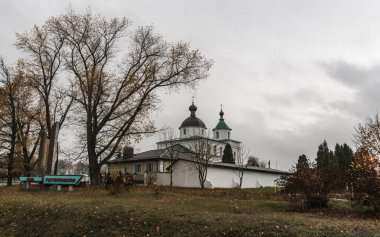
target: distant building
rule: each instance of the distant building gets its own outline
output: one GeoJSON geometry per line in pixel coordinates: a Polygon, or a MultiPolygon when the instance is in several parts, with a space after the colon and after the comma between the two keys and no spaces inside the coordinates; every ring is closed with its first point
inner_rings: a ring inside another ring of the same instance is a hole
{"type": "MultiPolygon", "coordinates": [[[[170,182],[169,169],[171,162],[170,156],[168,156],[169,149],[178,151],[177,152],[173,166],[173,185],[180,187],[200,187],[197,171],[194,168],[192,156],[194,152],[192,145],[196,139],[208,139],[208,144],[211,144],[213,156],[208,168],[206,183],[206,187],[225,188],[231,188],[236,187],[239,183],[239,166],[234,164],[222,163],[223,150],[227,144],[230,144],[233,152],[234,159],[240,155],[240,142],[235,140],[231,139],[231,129],[224,120],[224,113],[222,109],[219,114],[220,118],[216,126],[213,130],[212,138],[208,138],[207,128],[203,121],[195,115],[197,108],[193,103],[189,108],[190,112],[190,116],[184,120],[179,128],[180,134],[179,138],[157,142],[157,149],[135,154],[134,155],[133,148],[125,148],[121,157],[108,162],[109,172],[127,172],[133,175],[137,183],[145,183],[147,175],[152,174],[157,175],[157,185],[169,186],[170,182]]],[[[250,166],[244,167],[243,188],[253,188],[265,186],[275,186],[275,181],[278,177],[286,172],[269,168],[255,167],[250,166]]]]}
{"type": "MultiPolygon", "coordinates": [[[[193,103],[189,108],[190,112],[190,116],[184,120],[179,128],[180,132],[180,137],[177,139],[157,142],[157,149],[163,149],[168,147],[168,145],[175,144],[179,144],[191,150],[192,142],[199,137],[203,137],[208,138],[207,129],[203,121],[196,116],[197,107],[193,103]]],[[[240,153],[240,141],[232,140],[231,137],[231,131],[232,131],[223,119],[224,113],[221,108],[220,114],[219,112],[220,117],[219,121],[216,126],[213,130],[213,135],[211,140],[213,151],[215,155],[214,162],[221,162],[224,148],[227,144],[231,145],[233,152],[234,160],[240,153]]]]}

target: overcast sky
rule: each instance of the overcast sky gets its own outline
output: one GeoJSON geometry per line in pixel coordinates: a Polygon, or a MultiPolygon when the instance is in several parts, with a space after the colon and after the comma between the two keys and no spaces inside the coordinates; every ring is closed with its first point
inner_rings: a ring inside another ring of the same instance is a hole
{"type": "MultiPolygon", "coordinates": [[[[41,25],[49,16],[63,14],[69,5],[80,11],[90,7],[93,12],[108,17],[126,17],[132,21],[134,27],[141,25],[151,25],[169,41],[185,41],[215,61],[208,80],[201,83],[196,91],[183,90],[175,94],[163,94],[159,112],[151,114],[158,127],[167,126],[177,129],[185,118],[189,116],[188,108],[191,103],[191,96],[196,95],[195,103],[198,107],[197,116],[203,120],[208,128],[213,129],[218,122],[221,103],[225,114],[225,120],[232,130],[232,138],[241,141],[256,156],[271,163],[281,169],[287,169],[296,162],[298,156],[303,153],[311,158],[315,158],[317,147],[325,138],[332,149],[337,142],[352,145],[352,135],[357,124],[378,112],[380,97],[380,1],[355,1],[309,0],[289,1],[285,0],[239,1],[203,1],[156,0],[152,1],[103,1],[35,1],[2,0],[0,10],[0,54],[11,64],[21,54],[14,48],[15,32],[27,31],[35,24],[41,25]]],[[[140,151],[155,148],[156,137],[150,137],[135,146],[140,151]]]]}

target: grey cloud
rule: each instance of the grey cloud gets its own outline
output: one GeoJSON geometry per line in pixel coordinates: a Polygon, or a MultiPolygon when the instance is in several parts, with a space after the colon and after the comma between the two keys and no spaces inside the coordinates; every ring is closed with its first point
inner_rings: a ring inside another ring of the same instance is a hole
{"type": "Polygon", "coordinates": [[[380,65],[374,65],[366,67],[348,63],[343,61],[334,61],[336,62],[325,63],[321,63],[322,68],[330,78],[341,83],[355,92],[353,97],[350,101],[345,100],[337,101],[331,103],[330,106],[344,113],[347,113],[358,118],[364,118],[373,115],[378,111],[380,98],[379,87],[380,89],[380,65]]]}
{"type": "Polygon", "coordinates": [[[322,67],[330,77],[350,87],[354,87],[356,88],[380,85],[380,65],[376,65],[369,67],[365,67],[348,63],[344,61],[334,61],[336,62],[325,63],[321,63],[322,67]]]}

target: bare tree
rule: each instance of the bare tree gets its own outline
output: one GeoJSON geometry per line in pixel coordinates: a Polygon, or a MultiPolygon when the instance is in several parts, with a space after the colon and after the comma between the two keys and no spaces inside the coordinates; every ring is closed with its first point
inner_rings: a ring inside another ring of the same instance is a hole
{"type": "Polygon", "coordinates": [[[263,161],[256,157],[251,155],[251,156],[248,157],[247,166],[263,167],[264,169],[267,165],[267,162],[263,161]]]}
{"type": "Polygon", "coordinates": [[[175,139],[175,134],[173,129],[166,129],[161,133],[161,137],[160,139],[161,141],[165,141],[164,146],[165,148],[164,157],[168,159],[170,163],[169,167],[170,179],[170,187],[174,186],[173,185],[173,178],[174,164],[178,158],[179,154],[182,151],[176,145],[177,143],[175,139]]]}
{"type": "Polygon", "coordinates": [[[244,173],[247,166],[248,159],[249,155],[249,151],[246,149],[244,145],[241,145],[240,149],[240,153],[239,151],[236,161],[236,165],[238,166],[239,186],[239,188],[242,188],[244,173]]]}
{"type": "Polygon", "coordinates": [[[40,138],[41,123],[39,119],[40,111],[39,104],[34,101],[34,95],[35,95],[30,87],[24,84],[25,80],[22,74],[19,73],[18,75],[21,81],[19,85],[20,86],[18,94],[18,98],[16,111],[17,131],[17,143],[20,147],[21,151],[20,154],[23,165],[23,174],[26,176],[30,176],[32,171],[36,165],[38,161],[36,156],[35,156],[40,138]]]}
{"type": "Polygon", "coordinates": [[[191,143],[190,144],[190,148],[189,148],[191,151],[190,155],[192,164],[191,165],[197,172],[201,188],[205,188],[205,182],[207,178],[208,168],[213,158],[216,157],[215,153],[214,153],[212,148],[213,148],[212,140],[206,137],[195,137],[191,143]]]}
{"type": "Polygon", "coordinates": [[[377,158],[378,159],[379,159],[380,153],[380,123],[378,115],[377,115],[373,118],[368,118],[367,122],[364,124],[359,124],[354,135],[354,141],[356,145],[357,148],[360,149],[359,148],[367,150],[372,156],[377,158]]]}
{"type": "Polygon", "coordinates": [[[141,27],[131,33],[129,43],[124,37],[127,33],[128,22],[126,18],[115,18],[108,21],[102,17],[94,15],[89,11],[81,15],[70,9],[67,14],[49,19],[49,24],[54,33],[65,38],[65,66],[74,76],[73,84],[75,91],[73,98],[77,102],[78,118],[85,128],[85,144],[89,161],[89,171],[92,184],[99,184],[100,167],[113,157],[118,148],[129,140],[139,139],[141,135],[154,132],[154,124],[148,120],[148,115],[155,109],[159,101],[157,94],[159,88],[164,88],[174,91],[181,86],[195,86],[198,81],[206,78],[212,62],[202,56],[198,50],[190,50],[189,45],[184,43],[170,44],[163,40],[161,36],[153,33],[152,27],[141,27]],[[123,38],[123,44],[129,46],[129,52],[123,61],[117,62],[117,54],[118,44],[123,38]]]}
{"type": "Polygon", "coordinates": [[[2,123],[1,128],[0,134],[1,144],[1,148],[8,151],[7,156],[8,157],[7,164],[7,186],[12,186],[12,174],[15,157],[15,151],[17,139],[17,122],[16,118],[17,102],[18,84],[17,79],[11,69],[6,66],[2,58],[0,58],[0,81],[1,85],[0,92],[0,122],[2,123]]]}
{"type": "Polygon", "coordinates": [[[73,101],[69,84],[69,81],[58,77],[62,63],[63,49],[65,40],[65,36],[57,31],[52,32],[50,21],[49,19],[42,27],[36,26],[28,32],[16,34],[16,47],[25,52],[28,56],[19,60],[18,65],[25,75],[29,86],[33,88],[38,94],[40,98],[42,110],[40,116],[45,118],[41,121],[42,129],[47,129],[47,137],[51,138],[52,128],[55,122],[59,122],[59,128],[61,128],[66,118],[73,101]]]}

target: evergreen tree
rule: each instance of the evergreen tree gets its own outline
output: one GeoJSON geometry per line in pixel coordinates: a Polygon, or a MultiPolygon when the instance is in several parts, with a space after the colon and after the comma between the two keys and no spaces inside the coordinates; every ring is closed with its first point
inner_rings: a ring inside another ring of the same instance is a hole
{"type": "Polygon", "coordinates": [[[308,159],[306,155],[303,154],[299,156],[298,161],[296,165],[296,169],[299,170],[301,170],[303,168],[309,167],[309,164],[308,159]]]}
{"type": "Polygon", "coordinates": [[[222,162],[224,163],[228,163],[235,164],[235,161],[233,155],[232,149],[230,144],[227,144],[224,149],[223,153],[222,162]]]}
{"type": "Polygon", "coordinates": [[[337,164],[340,171],[344,173],[346,172],[353,160],[353,152],[351,148],[346,144],[345,143],[342,145],[336,144],[334,154],[337,161],[337,164]]]}
{"type": "Polygon", "coordinates": [[[333,152],[329,149],[326,140],[323,141],[323,142],[318,148],[316,162],[317,160],[317,168],[320,169],[333,169],[337,167],[337,163],[333,152]]]}

